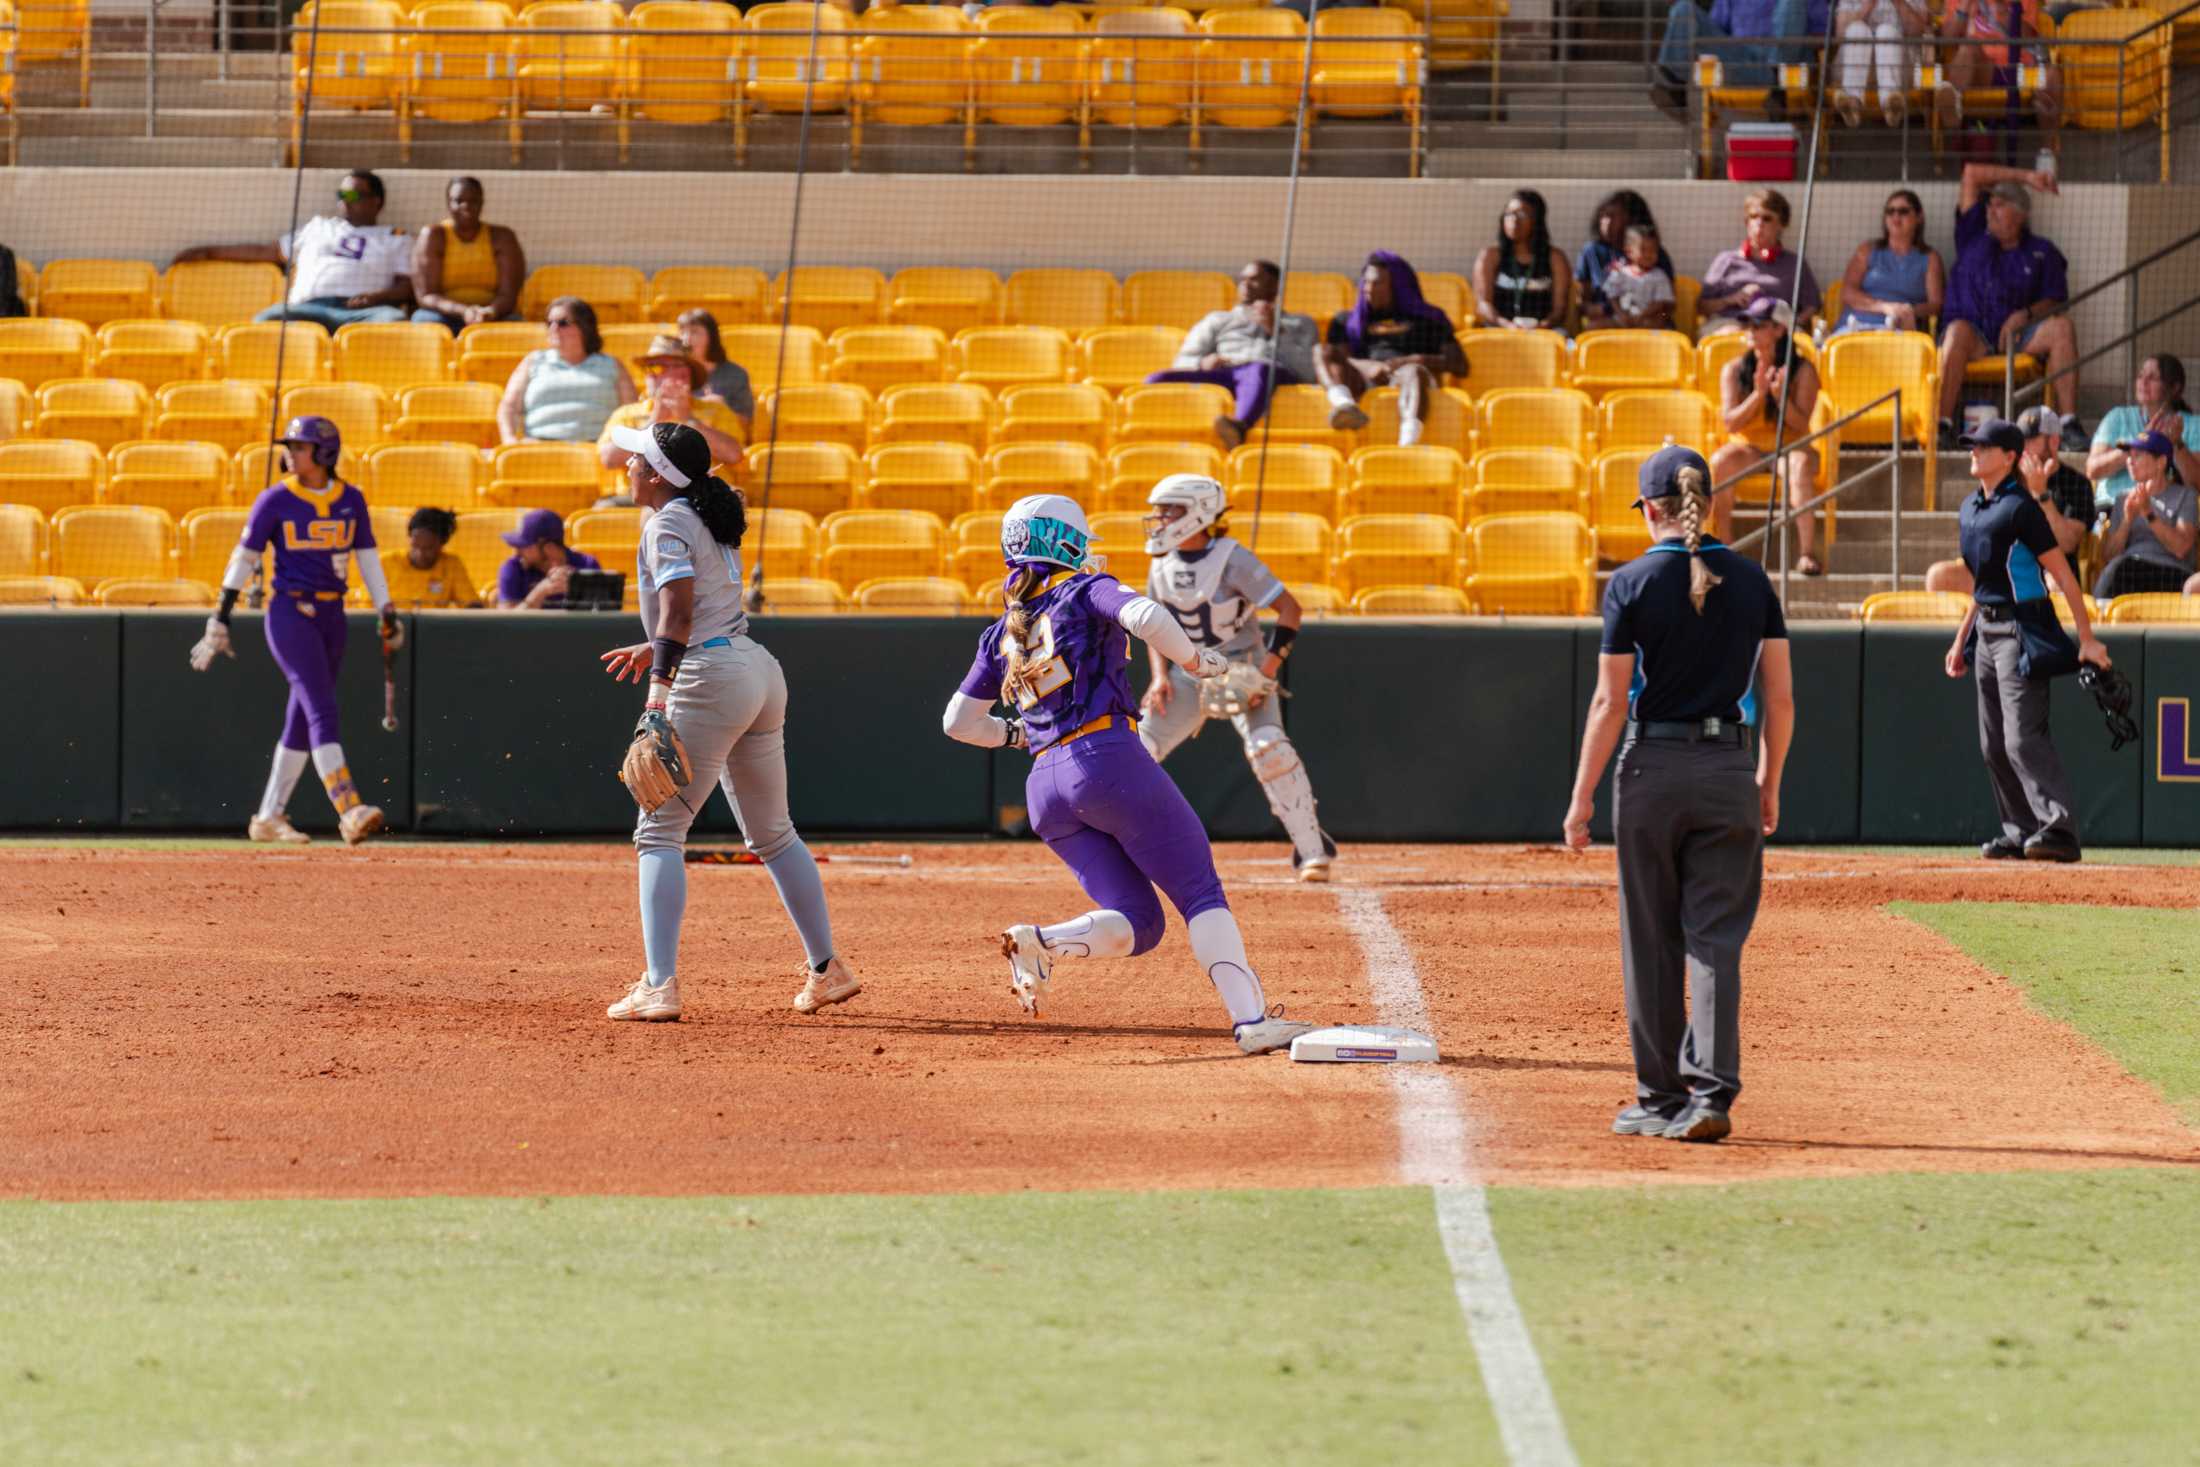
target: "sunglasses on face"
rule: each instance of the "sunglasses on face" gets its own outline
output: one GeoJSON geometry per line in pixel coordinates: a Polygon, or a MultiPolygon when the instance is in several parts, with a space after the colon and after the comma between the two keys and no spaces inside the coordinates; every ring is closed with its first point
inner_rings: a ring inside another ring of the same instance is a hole
{"type": "Polygon", "coordinates": [[[340,202],[352,203],[361,201],[366,196],[362,190],[342,188],[337,191],[336,196],[340,202]]]}
{"type": "Polygon", "coordinates": [[[569,317],[554,317],[547,319],[546,324],[549,329],[560,329],[570,327],[576,323],[569,317]]]}

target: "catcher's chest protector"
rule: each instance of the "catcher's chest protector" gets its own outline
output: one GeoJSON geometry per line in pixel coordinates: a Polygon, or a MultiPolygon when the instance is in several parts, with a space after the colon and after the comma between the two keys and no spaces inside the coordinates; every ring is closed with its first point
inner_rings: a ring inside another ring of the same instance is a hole
{"type": "Polygon", "coordinates": [[[1233,541],[1224,541],[1196,560],[1186,560],[1176,551],[1153,563],[1147,594],[1170,609],[1196,644],[1215,647],[1229,641],[1256,617],[1256,608],[1240,595],[1222,593],[1221,586],[1235,556],[1245,552],[1233,541]]]}

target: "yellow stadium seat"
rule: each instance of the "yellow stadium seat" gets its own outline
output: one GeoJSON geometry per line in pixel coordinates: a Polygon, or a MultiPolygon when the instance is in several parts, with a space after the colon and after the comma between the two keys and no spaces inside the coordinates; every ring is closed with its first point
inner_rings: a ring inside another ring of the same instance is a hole
{"type": "MultiPolygon", "coordinates": [[[[1201,43],[1199,61],[1200,121],[1224,127],[1276,128],[1290,125],[1297,111],[1305,57],[1305,21],[1294,11],[1267,8],[1212,10],[1202,16],[1198,28],[1208,39],[1201,43]]],[[[1313,313],[1303,299],[1287,302],[1287,309],[1313,313]]],[[[1326,314],[1315,317],[1325,323],[1326,314]]]]}
{"type": "Polygon", "coordinates": [[[760,614],[806,615],[847,611],[847,599],[838,586],[829,581],[804,577],[781,577],[774,574],[763,583],[764,598],[760,614]]]}
{"type": "Polygon", "coordinates": [[[872,441],[878,445],[901,443],[954,443],[981,454],[988,446],[994,409],[991,394],[984,388],[970,383],[913,383],[887,389],[879,399],[879,414],[872,441]]]}
{"type": "Polygon", "coordinates": [[[975,508],[980,459],[967,444],[947,442],[905,442],[874,448],[865,461],[865,481],[856,498],[857,508],[929,511],[948,521],[975,508]]]}
{"type": "Polygon", "coordinates": [[[853,609],[862,612],[892,615],[959,615],[966,611],[969,594],[961,582],[947,577],[887,576],[872,578],[857,586],[852,597],[853,609]]]}
{"type": "Polygon", "coordinates": [[[863,15],[860,28],[870,33],[857,43],[855,103],[851,116],[851,167],[859,163],[862,128],[866,122],[894,126],[961,125],[965,163],[975,155],[975,116],[968,61],[973,31],[958,9],[945,4],[872,8],[863,15]]]}
{"type": "MultiPolygon", "coordinates": [[[[1466,458],[1474,449],[1475,406],[1463,389],[1443,388],[1428,400],[1422,443],[1450,448],[1466,458]]],[[[1383,387],[1367,392],[1358,404],[1368,414],[1369,423],[1358,435],[1363,444],[1397,443],[1400,425],[1397,388],[1383,387]]]]}
{"type": "Polygon", "coordinates": [[[1283,297],[1286,311],[1307,315],[1315,324],[1318,338],[1325,336],[1329,321],[1338,313],[1349,311],[1357,300],[1357,286],[1353,279],[1338,273],[1294,271],[1284,284],[1283,297]]]}
{"type": "Polygon", "coordinates": [[[514,18],[511,8],[502,4],[443,0],[414,6],[412,33],[406,38],[407,78],[401,92],[399,127],[401,151],[408,156],[415,120],[467,124],[501,121],[505,124],[509,156],[516,165],[520,152],[520,124],[514,75],[514,18]]]}
{"type": "Polygon", "coordinates": [[[268,392],[251,382],[215,381],[211,382],[175,382],[162,387],[156,394],[152,437],[174,441],[208,441],[232,452],[248,443],[264,442],[281,424],[272,424],[268,392]]]}
{"type": "Polygon", "coordinates": [[[177,533],[175,524],[164,510],[137,506],[76,505],[59,510],[53,516],[52,560],[54,572],[94,587],[108,578],[171,580],[177,573],[177,533]]]}
{"type": "Polygon", "coordinates": [[[386,443],[363,454],[364,475],[360,486],[372,505],[380,507],[436,506],[454,510],[475,508],[485,469],[480,453],[471,445],[462,443],[386,443]]]}
{"type": "MultiPolygon", "coordinates": [[[[1833,399],[1836,417],[1860,410],[1889,391],[1900,390],[1900,429],[1903,440],[1921,445],[1929,463],[1937,452],[1938,412],[1940,385],[1937,351],[1930,337],[1921,332],[1857,332],[1828,341],[1822,358],[1824,393],[1833,399]]],[[[1891,401],[1865,412],[1840,430],[1843,441],[1861,449],[1889,443],[1896,429],[1895,403],[1891,401]]]]}
{"type": "Polygon", "coordinates": [[[1219,445],[1213,422],[1233,410],[1232,394],[1220,387],[1207,384],[1164,383],[1144,385],[1127,390],[1120,400],[1117,438],[1119,442],[1178,440],[1219,445]]]}
{"type": "Polygon", "coordinates": [[[835,331],[830,341],[834,357],[826,372],[831,381],[855,384],[881,395],[900,385],[939,383],[945,375],[949,341],[938,328],[909,326],[854,326],[835,331]]]}
{"type": "Polygon", "coordinates": [[[2117,131],[2158,124],[2160,131],[2160,181],[2168,182],[2170,170],[2173,27],[2148,7],[2076,11],[2066,16],[2057,26],[2056,37],[2069,44],[2054,50],[2051,58],[2061,66],[2065,115],[2081,129],[2117,131]]]}
{"type": "Polygon", "coordinates": [[[1146,510],[1104,512],[1087,516],[1092,535],[1089,553],[1097,560],[1104,571],[1132,589],[1142,591],[1148,587],[1151,559],[1144,552],[1145,537],[1143,526],[1146,510]]]}
{"type": "Polygon", "coordinates": [[[49,317],[74,319],[95,328],[114,320],[147,318],[153,316],[159,284],[156,270],[144,261],[112,259],[60,259],[47,263],[40,274],[40,312],[49,317]]]}
{"type": "Polygon", "coordinates": [[[753,515],[764,507],[795,509],[820,518],[852,507],[862,476],[860,459],[847,445],[838,443],[782,443],[753,448],[738,473],[753,515]]]}
{"type": "Polygon", "coordinates": [[[1006,282],[1005,318],[1012,325],[1049,327],[1074,334],[1117,324],[1120,289],[1114,277],[1103,270],[1042,268],[1014,272],[1006,282]]]}
{"type": "Polygon", "coordinates": [[[546,346],[545,328],[531,321],[473,323],[463,328],[456,341],[458,357],[454,370],[457,379],[487,386],[501,393],[523,357],[546,346]]]}
{"type": "Polygon", "coordinates": [[[399,442],[461,442],[476,448],[492,448],[501,440],[495,414],[501,396],[497,388],[482,382],[462,381],[424,384],[407,388],[398,393],[389,438],[399,442]]]}
{"type": "Polygon", "coordinates": [[[280,417],[286,422],[300,416],[315,415],[331,419],[337,426],[347,449],[356,455],[385,440],[387,424],[391,416],[390,403],[380,387],[358,382],[322,382],[289,388],[282,393],[280,417]]]}
{"type": "Polygon", "coordinates": [[[763,571],[774,577],[784,573],[806,577],[813,573],[819,540],[818,519],[803,511],[774,504],[768,514],[753,506],[742,549],[752,578],[763,571]]]}
{"type": "Polygon", "coordinates": [[[1456,71],[1487,62],[1490,69],[1490,82],[1493,98],[1497,88],[1497,64],[1501,19],[1511,14],[1509,0],[1401,0],[1401,6],[1428,33],[1429,68],[1439,71],[1456,71]]]}
{"type": "Polygon", "coordinates": [[[874,407],[870,393],[862,387],[844,383],[787,386],[759,397],[754,436],[755,443],[833,443],[846,445],[860,455],[868,450],[874,407]]]}
{"type": "Polygon", "coordinates": [[[1859,608],[1858,617],[1865,622],[1920,622],[1959,623],[1969,611],[1973,600],[1967,594],[1913,590],[1878,592],[1867,596],[1859,608]]]}
{"type": "Polygon", "coordinates": [[[404,69],[402,53],[406,30],[403,10],[388,0],[310,0],[298,10],[292,22],[290,75],[291,131],[284,165],[295,166],[301,146],[308,97],[316,110],[398,111],[404,69]]]}
{"type": "Polygon", "coordinates": [[[1567,341],[1558,331],[1487,330],[1470,332],[1461,342],[1469,370],[1461,382],[1463,389],[1477,398],[1490,392],[1510,388],[1537,388],[1565,386],[1569,364],[1567,341]]]}
{"type": "Polygon", "coordinates": [[[2110,624],[2171,623],[2200,621],[2200,596],[2158,592],[2124,594],[2113,599],[2107,605],[2101,619],[2110,624]]]}
{"type": "Polygon", "coordinates": [[[1218,272],[1156,270],[1133,273],[1122,286],[1122,315],[1132,325],[1173,328],[1180,333],[1187,330],[1211,312],[1231,310],[1236,300],[1236,283],[1230,276],[1218,272]]]}
{"type": "Polygon", "coordinates": [[[1121,128],[1164,128],[1179,125],[1192,112],[1199,47],[1191,13],[1173,6],[1137,6],[1096,11],[1087,59],[1090,110],[1094,121],[1121,128]]]}
{"type": "Polygon", "coordinates": [[[1638,494],[1638,475],[1642,462],[1655,451],[1654,445],[1605,450],[1592,465],[1590,517],[1600,560],[1613,564],[1623,563],[1647,552],[1652,539],[1641,511],[1632,506],[1638,494]]]}
{"type": "Polygon", "coordinates": [[[722,329],[721,340],[729,360],[741,366],[749,375],[754,392],[761,394],[780,384],[803,385],[826,381],[825,366],[828,355],[825,339],[817,327],[792,325],[783,333],[777,325],[746,326],[722,329]]]}
{"type": "Polygon", "coordinates": [[[1482,614],[1586,616],[1595,609],[1594,543],[1587,521],[1577,514],[1504,514],[1477,521],[1470,530],[1473,570],[1466,580],[1466,593],[1482,614]]]}
{"type": "Polygon", "coordinates": [[[24,435],[35,418],[35,397],[20,383],[10,378],[0,378],[0,441],[24,435]]]}
{"type": "Polygon", "coordinates": [[[1588,459],[1596,450],[1595,409],[1586,395],[1574,389],[1505,389],[1480,399],[1479,448],[1556,446],[1567,448],[1588,459]]]}
{"type": "Polygon", "coordinates": [[[186,512],[180,523],[179,575],[183,578],[217,586],[221,583],[232,552],[238,545],[250,513],[246,508],[210,507],[186,512]]]}
{"type": "Polygon", "coordinates": [[[1062,382],[1070,379],[1072,352],[1069,335],[1058,329],[1011,326],[965,330],[956,337],[949,371],[953,380],[977,383],[999,392],[1009,387],[1031,382],[1062,382]]]}
{"type": "Polygon", "coordinates": [[[1419,23],[1400,9],[1317,10],[1314,25],[1316,38],[1309,92],[1312,111],[1317,115],[1380,117],[1403,113],[1418,134],[1422,66],[1419,23]]]}
{"type": "Polygon", "coordinates": [[[1078,348],[1079,374],[1083,380],[1117,393],[1145,383],[1150,374],[1171,369],[1186,333],[1167,326],[1133,325],[1090,331],[1081,338],[1078,348]]]}
{"type": "Polygon", "coordinates": [[[1260,422],[1247,431],[1249,442],[1303,443],[1324,446],[1348,456],[1357,445],[1360,435],[1357,431],[1331,428],[1329,420],[1332,409],[1324,389],[1314,384],[1288,384],[1275,388],[1268,410],[1260,422]]]}
{"type": "Polygon", "coordinates": [[[958,516],[950,526],[947,573],[967,586],[981,586],[990,579],[1000,579],[1005,566],[1000,540],[1001,508],[983,508],[958,516]]]}
{"type": "Polygon", "coordinates": [[[1006,389],[1000,396],[1000,419],[992,436],[995,443],[1028,442],[1081,443],[1098,452],[1106,448],[1112,435],[1114,405],[1104,390],[1088,382],[1056,384],[1027,384],[1006,389]]]}
{"type": "Polygon", "coordinates": [[[652,340],[661,335],[678,334],[671,322],[631,322],[600,326],[604,352],[627,367],[638,383],[644,374],[640,358],[649,350],[652,340]]]}
{"type": "Polygon", "coordinates": [[[1453,586],[1435,585],[1431,586],[1377,586],[1361,592],[1352,599],[1352,611],[1362,615],[1422,617],[1468,615],[1473,610],[1463,592],[1453,586]]]}
{"type": "Polygon", "coordinates": [[[820,525],[819,575],[851,591],[864,582],[882,576],[939,575],[943,570],[947,536],[946,525],[938,516],[924,511],[852,509],[827,516],[820,525]]]}
{"type": "Polygon", "coordinates": [[[848,13],[832,6],[797,3],[769,3],[750,7],[744,17],[745,96],[749,106],[773,113],[840,112],[847,107],[851,77],[851,43],[846,33],[855,27],[848,13]]]}
{"type": "Polygon", "coordinates": [[[193,321],[111,320],[98,331],[90,371],[93,376],[129,379],[152,391],[175,381],[197,380],[203,375],[210,338],[206,328],[193,321]]]}
{"type": "Polygon", "coordinates": [[[94,443],[104,452],[119,443],[144,436],[151,407],[150,395],[135,381],[92,378],[51,379],[37,390],[33,430],[40,438],[77,439],[94,443]]]}
{"type": "Polygon", "coordinates": [[[1310,513],[1267,509],[1256,515],[1250,502],[1235,506],[1230,519],[1231,535],[1257,554],[1279,578],[1287,582],[1328,580],[1334,551],[1332,529],[1327,517],[1310,513]]]}
{"type": "MultiPolygon", "coordinates": [[[[1329,583],[1290,583],[1287,588],[1300,605],[1303,616],[1309,620],[1348,613],[1351,609],[1349,600],[1329,583]]],[[[1262,617],[1267,617],[1271,611],[1263,610],[1262,617]]]]}
{"type": "MultiPolygon", "coordinates": [[[[38,270],[25,256],[18,254],[15,263],[17,293],[24,303],[27,315],[36,315],[38,308],[38,270]]],[[[6,48],[8,41],[0,39],[0,78],[9,78],[11,69],[5,65],[8,58],[6,48]]],[[[0,19],[7,19],[10,12],[0,9],[0,19]]],[[[0,86],[8,85],[6,80],[0,80],[0,86]]]]}
{"type": "Polygon", "coordinates": [[[790,293],[787,271],[773,281],[767,310],[769,323],[776,324],[784,310],[793,324],[814,327],[829,338],[844,328],[882,325],[888,297],[887,279],[881,272],[865,267],[811,265],[796,268],[790,293]]]}
{"type": "Polygon", "coordinates": [[[1019,499],[1036,493],[1062,493],[1089,507],[1096,503],[1103,467],[1099,453],[1087,444],[1063,441],[1014,442],[995,447],[983,462],[979,509],[1000,512],[1019,499]]]}
{"type": "Polygon", "coordinates": [[[1512,448],[1487,449],[1474,460],[1467,501],[1469,520],[1493,514],[1556,511],[1583,513],[1587,510],[1587,469],[1581,458],[1568,448],[1512,448]]]}
{"type": "Polygon", "coordinates": [[[231,457],[213,443],[139,440],[120,444],[109,452],[106,485],[99,498],[102,504],[156,507],[178,518],[194,509],[222,504],[227,493],[231,457]]]}
{"type": "Polygon", "coordinates": [[[49,562],[47,523],[45,515],[34,506],[18,504],[0,504],[0,577],[40,576],[47,573],[49,562]]]}
{"type": "Polygon", "coordinates": [[[1337,450],[1323,445],[1249,442],[1231,453],[1227,462],[1226,486],[1234,512],[1249,514],[1257,510],[1268,517],[1280,512],[1304,512],[1326,521],[1336,520],[1340,496],[1349,479],[1345,460],[1337,450]]]}
{"type": "Polygon", "coordinates": [[[973,89],[980,114],[988,122],[1009,126],[1044,127],[1085,120],[1085,40],[1058,37],[1087,30],[1081,16],[1061,8],[989,7],[978,19],[979,38],[972,48],[973,89]]]}
{"type": "Polygon", "coordinates": [[[566,519],[565,531],[569,542],[609,547],[621,553],[623,557],[631,557],[639,547],[642,527],[642,511],[639,507],[614,506],[581,511],[566,519]]]}
{"type": "Polygon", "coordinates": [[[1224,459],[1219,447],[1209,441],[1178,441],[1119,444],[1108,456],[1103,481],[1093,509],[1104,511],[1135,511],[1142,514],[1151,490],[1164,478],[1175,473],[1199,473],[1220,481],[1224,472],[1224,459]]]}
{"type": "Polygon", "coordinates": [[[1600,406],[1598,442],[1605,448],[1661,447],[1668,439],[1707,455],[1725,436],[1718,428],[1716,412],[1710,400],[1695,389],[1655,389],[1627,388],[1607,393],[1600,406]]]}
{"type": "Polygon", "coordinates": [[[892,324],[934,327],[951,336],[966,329],[1000,324],[1003,289],[999,278],[990,271],[975,267],[912,267],[896,273],[890,282],[887,315],[892,324]]]}
{"type": "MultiPolygon", "coordinates": [[[[712,125],[732,119],[739,109],[740,12],[728,5],[697,0],[647,0],[629,12],[627,92],[633,115],[646,122],[690,126],[712,125]]],[[[687,298],[684,287],[667,288],[664,270],[652,282],[652,314],[668,318],[694,305],[711,311],[722,323],[755,320],[752,297],[750,310],[728,314],[709,301],[687,298]],[[658,303],[672,296],[670,311],[658,303]]],[[[727,267],[675,267],[677,271],[731,269],[727,267]]]]}
{"type": "Polygon", "coordinates": [[[493,451],[488,471],[489,482],[480,495],[484,505],[547,509],[566,514],[589,506],[599,495],[599,465],[593,443],[526,442],[503,445],[493,451]]]}
{"type": "Polygon", "coordinates": [[[0,319],[0,378],[12,378],[32,392],[49,380],[84,377],[88,371],[92,342],[91,330],[78,321],[34,318],[0,319]]]}
{"type": "Polygon", "coordinates": [[[329,335],[318,323],[293,320],[286,322],[255,322],[226,326],[217,332],[211,349],[216,376],[226,381],[254,382],[266,388],[279,382],[283,386],[327,382],[332,374],[333,344],[329,335]]]}
{"type": "Polygon", "coordinates": [[[94,595],[96,605],[134,608],[179,607],[210,610],[218,605],[218,593],[212,585],[192,580],[112,578],[101,583],[94,595]]]}
{"type": "MultiPolygon", "coordinates": [[[[540,267],[530,273],[520,295],[520,312],[531,321],[542,321],[552,300],[570,296],[586,301],[596,314],[600,326],[644,322],[643,306],[648,281],[641,271],[625,266],[565,264],[540,267]]],[[[538,332],[533,343],[540,346],[542,338],[538,332]]]]}
{"type": "Polygon", "coordinates": [[[450,377],[455,354],[451,332],[432,324],[402,322],[398,323],[353,323],[340,328],[334,338],[336,380],[343,382],[372,383],[393,397],[404,389],[420,384],[443,382],[450,377]]]}
{"type": "MultiPolygon", "coordinates": [[[[246,444],[232,457],[229,482],[231,501],[249,506],[259,494],[288,472],[287,450],[280,446],[259,441],[246,444]]],[[[347,447],[340,456],[337,471],[338,480],[356,485],[363,481],[364,473],[360,459],[347,447]]]]}
{"type": "Polygon", "coordinates": [[[79,106],[91,106],[91,8],[89,0],[17,0],[15,22],[20,31],[14,38],[19,48],[12,60],[23,63],[57,62],[74,55],[78,61],[77,93],[79,106]]]}
{"type": "Polygon", "coordinates": [[[625,10],[618,6],[579,0],[539,0],[522,11],[515,38],[515,71],[522,108],[537,110],[578,111],[621,98],[627,25],[625,10]]]}
{"type": "Polygon", "coordinates": [[[1341,500],[1340,513],[1347,518],[1367,514],[1432,514],[1455,520],[1463,519],[1467,466],[1458,451],[1427,443],[1409,446],[1397,445],[1374,446],[1358,450],[1350,459],[1351,481],[1341,500]]]}
{"type": "Polygon", "coordinates": [[[21,607],[43,604],[52,606],[84,604],[88,598],[84,587],[73,578],[54,576],[0,576],[0,605],[21,607]]]}
{"type": "Polygon", "coordinates": [[[1458,585],[1462,534],[1456,521],[1446,516],[1406,513],[1378,513],[1351,517],[1338,528],[1335,585],[1348,596],[1372,587],[1393,586],[1421,587],[1458,585]]]}
{"type": "Polygon", "coordinates": [[[500,568],[515,552],[501,537],[517,529],[521,514],[519,509],[499,508],[480,510],[460,510],[457,514],[457,527],[446,548],[466,566],[480,589],[486,603],[495,605],[495,589],[500,568]]]}
{"type": "Polygon", "coordinates": [[[94,443],[72,440],[18,440],[0,443],[0,503],[26,505],[50,516],[65,507],[94,504],[103,485],[105,465],[103,451],[94,443]]]}
{"type": "MultiPolygon", "coordinates": [[[[698,309],[708,311],[722,328],[760,321],[770,280],[760,271],[749,267],[713,266],[683,266],[662,268],[650,279],[647,315],[654,321],[674,321],[687,311],[698,309]]],[[[725,5],[697,3],[693,0],[652,0],[635,10],[635,17],[659,3],[721,14],[728,13],[725,5]]]]}
{"type": "Polygon", "coordinates": [[[1694,364],[1694,343],[1678,331],[1627,329],[1587,332],[1575,345],[1571,385],[1598,401],[1612,389],[1685,387],[1691,384],[1694,364]]]}
{"type": "MultiPolygon", "coordinates": [[[[1454,272],[1418,272],[1424,299],[1444,312],[1456,330],[1468,329],[1476,319],[1476,306],[1472,286],[1465,276],[1454,272]]],[[[1355,300],[1357,296],[1357,287],[1355,283],[1355,300]]]]}
{"type": "Polygon", "coordinates": [[[161,278],[159,311],[163,317],[197,322],[211,331],[227,325],[251,321],[258,312],[280,302],[283,288],[283,271],[274,264],[218,261],[199,261],[172,265],[161,278]]]}

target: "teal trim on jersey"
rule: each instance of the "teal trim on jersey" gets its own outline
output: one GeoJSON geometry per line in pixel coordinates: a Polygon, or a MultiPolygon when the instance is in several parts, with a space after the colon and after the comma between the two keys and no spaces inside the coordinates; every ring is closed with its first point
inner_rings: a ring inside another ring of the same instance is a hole
{"type": "Polygon", "coordinates": [[[2019,602],[2047,599],[2048,594],[2047,585],[2037,556],[2027,547],[2020,543],[2012,545],[2007,565],[2012,599],[2019,602]]]}

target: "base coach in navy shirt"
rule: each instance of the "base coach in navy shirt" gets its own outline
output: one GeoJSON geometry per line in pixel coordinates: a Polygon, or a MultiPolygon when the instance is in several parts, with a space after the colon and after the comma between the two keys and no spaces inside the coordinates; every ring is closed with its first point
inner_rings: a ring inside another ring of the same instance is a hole
{"type": "Polygon", "coordinates": [[[1729,1112],[1739,1091],[1740,959],[1760,901],[1763,840],[1777,828],[1780,783],[1794,720],[1791,666],[1783,612],[1763,568],[1701,533],[1710,505],[1711,474],[1701,454],[1669,445],[1643,463],[1637,485],[1654,543],[1645,554],[1614,573],[1606,588],[1599,674],[1564,832],[1571,848],[1586,848],[1596,785],[1618,744],[1613,803],[1626,998],[1638,1096],[1612,1123],[1618,1133],[1711,1143],[1731,1133],[1729,1112]],[[1761,676],[1762,707],[1751,690],[1761,676]]]}
{"type": "Polygon", "coordinates": [[[2046,515],[2016,470],[2026,442],[2020,426],[1993,419],[1959,440],[1971,453],[1971,473],[1980,486],[1959,510],[1959,545],[1974,582],[1973,601],[1944,660],[1948,677],[1959,678],[1975,665],[1981,743],[2003,832],[1982,846],[1983,856],[2074,862],[2081,857],[2070,781],[2048,732],[2050,678],[2076,671],[2081,661],[2109,667],[2107,649],[2093,636],[2084,598],[2046,515]],[[2062,629],[2049,596],[2049,579],[2061,589],[2079,635],[2075,647],[2062,629]]]}

